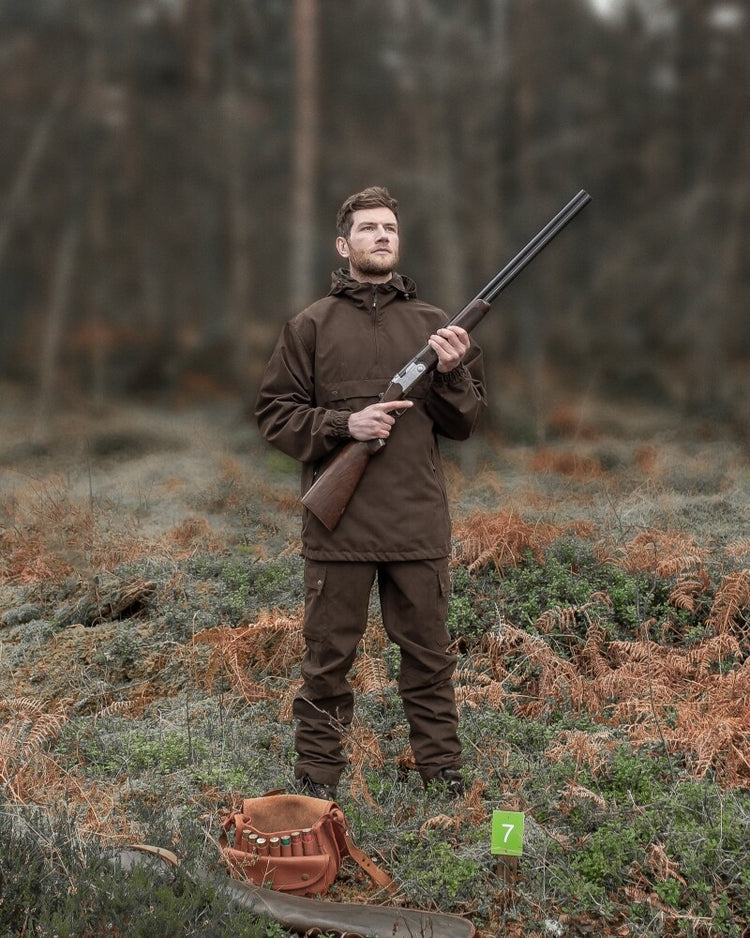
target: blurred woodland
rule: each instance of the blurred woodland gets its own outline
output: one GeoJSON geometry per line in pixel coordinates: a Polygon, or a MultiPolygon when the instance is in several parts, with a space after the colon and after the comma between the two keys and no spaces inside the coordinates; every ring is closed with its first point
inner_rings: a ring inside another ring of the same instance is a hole
{"type": "Polygon", "coordinates": [[[537,432],[566,394],[641,400],[747,427],[750,423],[749,251],[750,195],[750,10],[744,0],[353,0],[0,0],[0,103],[3,119],[0,159],[0,381],[22,386],[41,420],[59,405],[96,406],[127,395],[236,395],[250,406],[258,377],[283,320],[325,292],[338,258],[334,251],[335,209],[350,192],[369,184],[386,185],[401,202],[402,270],[416,279],[423,297],[455,313],[582,187],[592,194],[593,202],[503,295],[476,334],[486,353],[495,418],[510,401],[537,432]]]}

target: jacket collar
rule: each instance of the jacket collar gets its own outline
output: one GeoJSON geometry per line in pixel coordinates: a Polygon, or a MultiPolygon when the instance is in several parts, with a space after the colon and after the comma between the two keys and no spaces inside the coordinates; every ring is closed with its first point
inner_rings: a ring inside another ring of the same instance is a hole
{"type": "Polygon", "coordinates": [[[416,283],[411,279],[395,271],[390,281],[377,284],[357,281],[351,277],[347,269],[340,268],[333,271],[329,295],[346,295],[354,302],[365,306],[369,308],[374,290],[381,294],[384,299],[411,299],[416,297],[416,283]]]}

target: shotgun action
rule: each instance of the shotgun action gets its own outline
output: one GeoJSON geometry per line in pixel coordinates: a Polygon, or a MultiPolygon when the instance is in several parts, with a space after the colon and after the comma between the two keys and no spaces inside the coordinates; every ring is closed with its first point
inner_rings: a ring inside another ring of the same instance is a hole
{"type": "MultiPolygon", "coordinates": [[[[302,504],[330,531],[334,530],[354,493],[371,457],[382,450],[386,444],[385,440],[375,439],[367,441],[351,441],[345,444],[317,476],[313,484],[302,498],[302,504]]],[[[592,198],[585,190],[580,190],[576,196],[548,222],[526,246],[457,314],[445,326],[458,325],[470,333],[484,317],[496,297],[578,213],[592,198]]],[[[426,344],[406,365],[396,373],[380,399],[387,402],[407,399],[412,389],[437,366],[437,354],[426,344]]]]}

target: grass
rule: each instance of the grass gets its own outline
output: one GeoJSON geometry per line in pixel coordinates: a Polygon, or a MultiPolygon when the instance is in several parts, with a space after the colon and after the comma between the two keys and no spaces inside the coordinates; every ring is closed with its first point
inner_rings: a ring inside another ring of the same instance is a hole
{"type": "MultiPolygon", "coordinates": [[[[157,862],[145,862],[124,874],[112,851],[99,849],[79,838],[77,813],[63,809],[56,812],[52,821],[48,813],[27,808],[21,812],[6,808],[0,816],[2,902],[0,906],[0,934],[6,937],[39,935],[60,938],[99,938],[104,935],[152,938],[155,934],[166,938],[217,938],[231,933],[242,938],[266,938],[275,934],[276,925],[245,912],[236,910],[211,880],[200,877],[189,862],[176,869],[166,869],[157,862]]],[[[188,853],[199,852],[201,843],[192,823],[181,825],[188,853]]],[[[157,835],[166,836],[169,830],[155,810],[149,820],[157,835]]]]}
{"type": "MultiPolygon", "coordinates": [[[[388,870],[399,885],[398,903],[469,916],[483,936],[607,935],[746,938],[750,890],[747,845],[750,835],[750,542],[725,524],[710,529],[703,494],[738,504],[747,494],[747,477],[732,474],[725,457],[722,479],[699,478],[699,460],[691,468],[700,526],[691,526],[683,483],[673,501],[664,487],[633,509],[644,480],[593,473],[590,461],[554,460],[546,446],[535,489],[527,472],[508,472],[509,455],[470,485],[455,466],[449,472],[456,511],[449,627],[455,646],[467,797],[454,801],[422,788],[412,766],[401,704],[395,688],[399,657],[383,636],[376,605],[353,673],[358,705],[340,799],[356,842],[388,870]],[[524,852],[515,869],[505,869],[489,850],[492,810],[500,808],[525,812],[524,852]],[[525,485],[498,494],[498,479],[525,485]]],[[[188,517],[157,536],[145,536],[121,509],[77,497],[58,481],[0,503],[0,614],[4,674],[0,691],[0,935],[77,936],[120,934],[282,936],[280,926],[239,913],[195,871],[218,872],[219,817],[246,796],[289,784],[294,756],[291,701],[300,676],[302,565],[295,551],[297,521],[286,472],[259,478],[225,459],[223,473],[192,500],[231,523],[220,537],[207,521],[188,517]],[[106,856],[131,841],[154,842],[178,852],[184,868],[168,874],[114,874],[106,856]]],[[[341,901],[383,901],[353,865],[346,864],[329,897],[341,901]]],[[[678,469],[663,459],[663,476],[673,483],[678,469]]]]}

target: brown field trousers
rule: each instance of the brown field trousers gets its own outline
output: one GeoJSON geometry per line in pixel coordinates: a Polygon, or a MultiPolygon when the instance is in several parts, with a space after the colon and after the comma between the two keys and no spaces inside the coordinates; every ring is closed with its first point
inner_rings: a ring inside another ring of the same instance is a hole
{"type": "Polygon", "coordinates": [[[371,562],[326,562],[307,560],[305,569],[306,599],[304,630],[306,648],[302,664],[303,684],[294,701],[294,715],[297,720],[295,777],[309,776],[313,781],[335,785],[347,764],[342,748],[342,732],[350,726],[353,714],[353,693],[347,679],[367,624],[370,593],[377,578],[382,620],[387,635],[402,650],[398,686],[410,730],[410,742],[418,771],[425,782],[436,776],[442,768],[461,766],[461,747],[457,734],[458,721],[452,678],[457,658],[448,652],[449,638],[446,621],[450,583],[447,558],[435,560],[371,562]]]}

